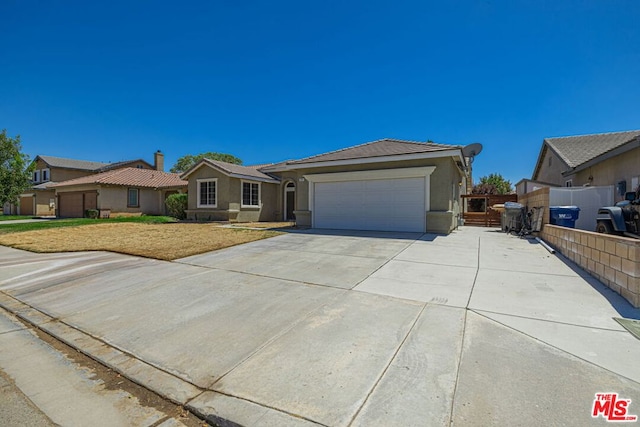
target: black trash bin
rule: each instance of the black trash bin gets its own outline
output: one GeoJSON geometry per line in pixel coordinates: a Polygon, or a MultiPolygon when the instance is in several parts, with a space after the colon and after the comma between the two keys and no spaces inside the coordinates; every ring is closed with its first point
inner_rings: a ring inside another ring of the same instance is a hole
{"type": "Polygon", "coordinates": [[[550,206],[550,223],[553,225],[557,225],[570,228],[575,228],[575,222],[579,217],[580,208],[576,206],[550,206]]]}

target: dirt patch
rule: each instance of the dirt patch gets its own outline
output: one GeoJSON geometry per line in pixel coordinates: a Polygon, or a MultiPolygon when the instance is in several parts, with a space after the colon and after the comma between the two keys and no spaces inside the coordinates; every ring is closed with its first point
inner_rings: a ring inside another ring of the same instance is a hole
{"type": "Polygon", "coordinates": [[[47,229],[0,235],[0,245],[38,252],[108,251],[165,260],[172,260],[275,236],[282,233],[270,231],[222,228],[209,224],[187,223],[157,224],[131,223],[106,223],[89,226],[83,226],[47,229]]]}
{"type": "Polygon", "coordinates": [[[17,319],[28,328],[34,331],[40,339],[64,355],[73,362],[83,367],[87,368],[95,375],[94,379],[102,380],[105,389],[112,390],[121,390],[126,392],[137,398],[141,406],[151,407],[177,420],[188,427],[208,427],[210,424],[200,419],[183,407],[167,400],[155,393],[137,384],[79,351],[69,346],[43,331],[34,327],[21,319],[17,319]]]}
{"type": "Polygon", "coordinates": [[[265,229],[288,229],[296,227],[294,222],[250,222],[248,223],[234,223],[233,226],[236,227],[256,228],[265,229]]]}

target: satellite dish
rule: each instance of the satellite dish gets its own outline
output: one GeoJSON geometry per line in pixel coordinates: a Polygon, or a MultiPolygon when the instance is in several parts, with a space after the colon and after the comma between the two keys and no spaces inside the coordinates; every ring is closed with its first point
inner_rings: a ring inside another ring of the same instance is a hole
{"type": "Polygon", "coordinates": [[[471,164],[473,161],[475,156],[479,154],[482,150],[483,148],[482,144],[478,143],[472,143],[462,148],[462,152],[463,156],[469,158],[471,164]]]}

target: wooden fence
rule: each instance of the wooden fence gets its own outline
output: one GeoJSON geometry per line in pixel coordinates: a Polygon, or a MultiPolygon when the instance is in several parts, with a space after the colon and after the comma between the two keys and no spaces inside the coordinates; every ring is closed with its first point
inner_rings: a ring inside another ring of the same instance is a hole
{"type": "Polygon", "coordinates": [[[499,195],[489,195],[471,194],[469,195],[462,195],[463,217],[465,225],[473,226],[496,227],[500,227],[501,215],[498,211],[491,209],[491,205],[502,204],[506,202],[517,202],[517,194],[499,195]]]}

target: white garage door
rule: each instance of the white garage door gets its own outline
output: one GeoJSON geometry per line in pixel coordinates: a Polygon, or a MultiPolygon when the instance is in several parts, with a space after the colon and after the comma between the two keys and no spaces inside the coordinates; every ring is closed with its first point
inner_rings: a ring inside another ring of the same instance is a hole
{"type": "Polygon", "coordinates": [[[314,184],[314,204],[313,219],[315,228],[392,231],[425,232],[425,177],[415,178],[361,180],[330,182],[318,182],[314,184]]]}

